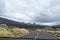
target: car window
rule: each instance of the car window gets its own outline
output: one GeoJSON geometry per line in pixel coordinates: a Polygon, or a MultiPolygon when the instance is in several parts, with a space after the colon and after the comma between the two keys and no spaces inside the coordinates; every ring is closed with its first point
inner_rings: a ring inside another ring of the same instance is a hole
{"type": "Polygon", "coordinates": [[[11,38],[22,38],[37,39],[59,39],[60,37],[60,10],[59,12],[60,8],[60,0],[0,0],[0,38],[6,38],[4,37],[11,38]]]}

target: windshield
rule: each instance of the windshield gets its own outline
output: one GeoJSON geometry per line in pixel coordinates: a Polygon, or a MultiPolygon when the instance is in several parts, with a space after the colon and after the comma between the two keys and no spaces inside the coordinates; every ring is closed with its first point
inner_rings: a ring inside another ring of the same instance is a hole
{"type": "Polygon", "coordinates": [[[54,37],[58,36],[56,37],[60,37],[60,29],[59,31],[60,27],[60,10],[59,12],[60,8],[60,0],[0,0],[0,32],[1,30],[0,34],[1,36],[0,37],[16,37],[14,38],[18,37],[23,36],[30,34],[32,34],[29,36],[33,35],[34,32],[36,35],[37,36],[34,36],[35,39],[38,38],[38,35],[42,34],[40,35],[44,34],[42,35],[46,34],[45,35],[47,34],[47,36],[51,34],[56,36],[54,36],[54,37]],[[3,36],[3,33],[7,33],[5,34],[3,36]]]}

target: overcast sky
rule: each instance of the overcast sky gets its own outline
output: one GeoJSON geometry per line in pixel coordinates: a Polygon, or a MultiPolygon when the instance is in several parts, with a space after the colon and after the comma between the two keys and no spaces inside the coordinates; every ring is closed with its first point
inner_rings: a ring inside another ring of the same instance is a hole
{"type": "Polygon", "coordinates": [[[34,22],[42,24],[47,25],[60,24],[60,0],[0,0],[0,16],[1,16],[11,19],[18,21],[27,22],[34,22]]]}

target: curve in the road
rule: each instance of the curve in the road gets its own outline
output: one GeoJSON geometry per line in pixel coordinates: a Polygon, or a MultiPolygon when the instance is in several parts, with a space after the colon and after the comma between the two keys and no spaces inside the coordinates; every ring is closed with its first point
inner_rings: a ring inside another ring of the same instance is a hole
{"type": "Polygon", "coordinates": [[[58,39],[58,38],[48,33],[44,32],[39,32],[39,33],[34,31],[30,31],[30,34],[19,38],[24,38],[35,39],[55,39],[53,40],[57,39],[58,39]]]}

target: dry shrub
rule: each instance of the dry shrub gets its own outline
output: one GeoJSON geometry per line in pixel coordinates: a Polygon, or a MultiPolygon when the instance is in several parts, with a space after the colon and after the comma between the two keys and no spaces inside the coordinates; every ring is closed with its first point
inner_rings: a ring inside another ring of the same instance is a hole
{"type": "Polygon", "coordinates": [[[13,28],[11,29],[10,29],[13,34],[17,37],[23,36],[28,34],[30,32],[26,29],[22,28],[13,28]]]}
{"type": "Polygon", "coordinates": [[[43,30],[39,29],[35,29],[36,32],[41,32],[43,30]]]}
{"type": "Polygon", "coordinates": [[[0,24],[0,37],[18,37],[23,36],[29,34],[29,31],[28,30],[24,28],[20,28],[12,27],[11,28],[9,27],[5,24],[0,24]]]}
{"type": "Polygon", "coordinates": [[[15,37],[12,33],[1,27],[0,28],[0,37],[15,37]]]}
{"type": "Polygon", "coordinates": [[[56,31],[60,31],[60,28],[55,28],[56,31]]]}

